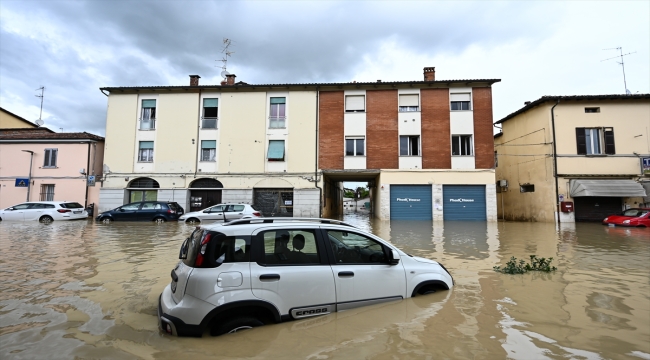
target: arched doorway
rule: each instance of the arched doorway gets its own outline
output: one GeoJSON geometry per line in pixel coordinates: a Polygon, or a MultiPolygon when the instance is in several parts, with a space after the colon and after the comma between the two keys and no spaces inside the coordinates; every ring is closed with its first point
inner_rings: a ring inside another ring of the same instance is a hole
{"type": "Polygon", "coordinates": [[[129,192],[129,202],[152,201],[156,201],[158,192],[156,189],[160,188],[159,184],[156,180],[149,178],[138,178],[133,180],[128,184],[127,188],[129,192]]]}
{"type": "Polygon", "coordinates": [[[190,211],[199,211],[206,208],[220,203],[222,199],[222,191],[217,189],[224,188],[221,182],[215,179],[205,178],[194,180],[190,185],[190,211]]]}

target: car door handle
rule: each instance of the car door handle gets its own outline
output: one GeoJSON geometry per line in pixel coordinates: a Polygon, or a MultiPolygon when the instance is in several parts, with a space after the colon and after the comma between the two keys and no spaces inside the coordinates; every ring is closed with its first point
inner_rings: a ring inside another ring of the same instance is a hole
{"type": "Polygon", "coordinates": [[[354,276],[354,272],[350,271],[342,271],[338,273],[339,278],[340,277],[352,277],[354,276]]]}
{"type": "Polygon", "coordinates": [[[278,274],[263,274],[259,276],[260,281],[261,280],[280,280],[280,275],[278,274]]]}

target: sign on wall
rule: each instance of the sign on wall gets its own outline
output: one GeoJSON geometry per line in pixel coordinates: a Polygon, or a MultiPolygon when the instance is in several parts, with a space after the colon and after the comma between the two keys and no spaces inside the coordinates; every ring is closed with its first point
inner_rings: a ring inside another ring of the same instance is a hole
{"type": "Polygon", "coordinates": [[[87,186],[95,186],[96,181],[96,177],[91,175],[87,177],[87,186]]]}
{"type": "Polygon", "coordinates": [[[29,183],[29,178],[17,178],[15,182],[15,187],[28,187],[29,183]]]}
{"type": "Polygon", "coordinates": [[[646,157],[642,158],[641,157],[642,165],[642,173],[647,176],[650,176],[650,158],[646,157]]]}

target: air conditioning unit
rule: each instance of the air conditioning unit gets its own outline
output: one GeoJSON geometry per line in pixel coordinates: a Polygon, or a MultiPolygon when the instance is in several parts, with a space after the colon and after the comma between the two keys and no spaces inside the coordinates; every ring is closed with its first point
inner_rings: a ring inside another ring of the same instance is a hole
{"type": "Polygon", "coordinates": [[[500,187],[508,187],[508,183],[507,180],[503,179],[504,180],[499,180],[498,182],[500,187]]]}

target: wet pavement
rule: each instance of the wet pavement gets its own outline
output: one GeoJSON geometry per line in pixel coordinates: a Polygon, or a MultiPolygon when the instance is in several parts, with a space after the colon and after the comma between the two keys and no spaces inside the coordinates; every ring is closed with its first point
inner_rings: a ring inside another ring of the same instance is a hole
{"type": "Polygon", "coordinates": [[[554,224],[532,223],[392,222],[370,221],[365,214],[347,213],[345,220],[385,238],[408,253],[438,260],[450,270],[457,284],[453,290],[304,320],[272,325],[221,337],[177,338],[164,335],[156,328],[157,297],[170,280],[170,271],[176,265],[180,243],[194,228],[181,224],[62,222],[49,224],[0,222],[0,359],[177,359],[181,358],[266,359],[568,359],[650,359],[650,229],[608,228],[598,224],[571,224],[556,229],[554,224]],[[511,256],[527,259],[530,254],[553,258],[557,272],[510,275],[493,272],[492,266],[505,264],[511,256]]]}

